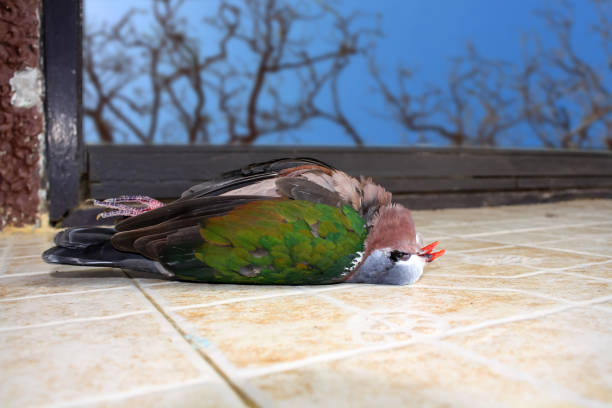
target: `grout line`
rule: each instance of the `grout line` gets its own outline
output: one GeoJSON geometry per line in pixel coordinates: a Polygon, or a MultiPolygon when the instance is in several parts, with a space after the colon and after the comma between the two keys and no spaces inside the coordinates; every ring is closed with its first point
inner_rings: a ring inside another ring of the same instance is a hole
{"type": "Polygon", "coordinates": [[[1,298],[0,303],[4,302],[8,302],[26,300],[39,298],[59,296],[75,295],[92,293],[108,291],[117,290],[128,289],[133,288],[132,284],[127,286],[119,286],[107,288],[103,288],[86,290],[70,291],[54,293],[43,294],[37,295],[31,295],[19,297],[7,298],[1,298]]]}
{"type": "MultiPolygon", "coordinates": [[[[511,244],[503,244],[503,245],[480,248],[465,250],[451,250],[447,251],[450,255],[450,253],[455,254],[462,254],[466,253],[479,252],[484,250],[488,250],[501,249],[510,248],[515,246],[517,245],[511,244]]],[[[487,242],[483,240],[482,240],[479,242],[487,242]]],[[[456,238],[458,237],[454,237],[452,238],[456,238]]]]}
{"type": "Polygon", "coordinates": [[[212,302],[195,304],[182,306],[170,306],[167,308],[173,311],[178,311],[199,308],[210,307],[219,305],[230,304],[246,301],[258,300],[289,296],[294,296],[305,295],[309,293],[314,293],[332,291],[347,290],[358,285],[355,284],[332,284],[330,285],[320,285],[322,287],[296,286],[297,289],[292,291],[286,291],[278,293],[273,293],[262,295],[243,297],[239,297],[221,300],[212,302]]]}
{"type": "Polygon", "coordinates": [[[39,258],[42,256],[39,254],[35,254],[37,255],[29,255],[13,256],[12,259],[24,259],[35,258],[39,258]]]}
{"type": "MultiPolygon", "coordinates": [[[[191,305],[181,306],[170,306],[167,308],[175,312],[183,310],[202,308],[200,307],[208,307],[255,300],[269,299],[286,296],[294,296],[305,295],[309,293],[327,292],[343,290],[348,290],[358,285],[355,284],[339,284],[322,285],[314,287],[306,286],[296,286],[297,289],[293,291],[289,291],[278,293],[271,293],[264,295],[239,297],[214,301],[215,302],[199,303],[191,305]]],[[[150,286],[143,286],[146,288],[150,286]]]]}
{"type": "Polygon", "coordinates": [[[115,401],[137,396],[166,391],[170,391],[192,385],[205,384],[210,382],[210,380],[203,377],[184,381],[180,383],[164,384],[139,387],[129,391],[121,392],[117,392],[109,394],[105,394],[95,397],[57,403],[47,406],[49,408],[59,408],[80,407],[84,405],[90,405],[110,401],[115,401]]]}
{"type": "Polygon", "coordinates": [[[551,250],[586,256],[592,257],[607,258],[612,259],[612,255],[606,255],[593,252],[588,252],[580,251],[564,248],[559,248],[552,246],[547,246],[528,244],[520,244],[516,246],[522,246],[530,248],[539,249],[551,250]]]}
{"type": "Polygon", "coordinates": [[[460,328],[449,330],[450,335],[461,334],[480,329],[495,326],[500,324],[511,323],[520,321],[529,320],[561,312],[569,309],[592,305],[594,304],[606,302],[612,299],[612,295],[607,295],[609,296],[600,297],[593,299],[582,301],[577,301],[567,302],[568,304],[554,308],[521,315],[517,315],[505,318],[494,319],[460,328]]]}
{"type": "Polygon", "coordinates": [[[489,291],[507,293],[518,293],[523,295],[536,297],[554,301],[561,303],[569,304],[573,304],[576,302],[564,299],[546,295],[535,292],[528,291],[524,290],[507,288],[488,288],[456,286],[423,285],[417,284],[413,285],[414,288],[436,289],[453,290],[478,291],[489,291]]]}
{"type": "Polygon", "coordinates": [[[536,246],[536,245],[527,244],[522,246],[526,246],[532,248],[552,250],[564,252],[581,255],[594,257],[607,258],[611,258],[612,260],[612,255],[608,255],[594,252],[589,252],[576,250],[565,248],[559,248],[548,244],[536,246]]]}
{"type": "MultiPolygon", "coordinates": [[[[311,296],[321,299],[336,306],[352,313],[363,313],[364,311],[362,308],[348,304],[345,302],[332,296],[328,295],[324,293],[313,293],[311,296]]],[[[382,319],[377,319],[373,318],[376,320],[380,320],[382,319]]]]}
{"type": "MultiPolygon", "coordinates": [[[[494,242],[502,244],[507,245],[507,247],[518,247],[516,248],[524,247],[542,250],[542,249],[581,255],[586,256],[604,258],[612,258],[612,255],[604,255],[596,253],[592,253],[552,247],[548,247],[534,244],[526,243],[519,243],[509,244],[498,241],[494,239],[483,237],[481,238],[477,237],[469,238],[481,242],[494,242]]],[[[480,252],[497,249],[501,249],[496,247],[488,247],[479,249],[480,252]]],[[[464,239],[466,236],[452,235],[448,234],[451,238],[460,239],[464,239]]],[[[464,251],[453,251],[453,253],[458,253],[460,254],[464,251]]]]}
{"type": "Polygon", "coordinates": [[[244,380],[255,377],[293,370],[314,364],[330,362],[365,354],[381,351],[386,351],[419,343],[429,343],[433,340],[445,338],[453,335],[462,334],[499,325],[534,319],[562,312],[571,309],[604,302],[612,300],[612,295],[586,301],[582,301],[536,312],[516,315],[506,318],[494,319],[460,328],[452,329],[440,334],[432,336],[423,336],[419,338],[410,340],[391,342],[358,348],[351,350],[327,353],[288,362],[279,363],[269,366],[255,368],[239,369],[237,375],[244,380]]]}
{"type": "MultiPolygon", "coordinates": [[[[470,238],[475,237],[481,237],[491,235],[499,235],[509,233],[532,232],[560,229],[564,228],[573,227],[581,227],[598,226],[603,224],[600,222],[587,222],[589,223],[575,224],[558,224],[554,226],[546,226],[526,228],[513,229],[497,231],[493,233],[489,232],[482,233],[468,234],[461,236],[470,238]]],[[[455,234],[446,234],[449,235],[457,235],[455,234]]],[[[609,223],[602,223],[605,224],[609,223]]]]}
{"type": "Polygon", "coordinates": [[[299,290],[278,293],[274,293],[263,295],[253,296],[238,298],[233,298],[216,301],[212,302],[197,304],[183,306],[179,306],[169,307],[169,309],[173,311],[177,311],[221,305],[228,304],[236,303],[246,301],[266,299],[288,296],[304,295],[305,291],[297,289],[299,290]]]}
{"type": "Polygon", "coordinates": [[[147,288],[150,287],[162,286],[169,285],[173,285],[181,283],[182,282],[176,281],[168,281],[151,283],[145,284],[139,281],[138,278],[134,279],[134,280],[139,282],[142,286],[147,288]]]}
{"type": "Polygon", "coordinates": [[[316,286],[301,286],[305,292],[310,294],[315,293],[320,293],[334,291],[339,291],[348,290],[354,288],[359,287],[360,284],[348,283],[339,283],[335,284],[316,286]]]}
{"type": "MultiPolygon", "coordinates": [[[[582,274],[574,272],[568,272],[569,268],[560,268],[558,269],[545,269],[514,275],[484,275],[462,274],[433,273],[428,276],[433,277],[467,278],[482,279],[495,279],[508,280],[517,279],[534,276],[545,274],[552,274],[573,276],[607,282],[612,282],[612,278],[605,278],[593,276],[586,273],[582,274]]],[[[574,268],[604,264],[608,263],[612,261],[607,261],[603,263],[587,264],[570,267],[574,268]]]]}
{"type": "MultiPolygon", "coordinates": [[[[144,290],[140,283],[132,279],[133,284],[135,285],[142,294],[161,315],[176,331],[184,341],[204,359],[210,366],[226,383],[238,396],[244,404],[250,407],[258,407],[254,400],[250,397],[236,384],[231,380],[230,376],[223,371],[201,348],[193,346],[187,339],[187,334],[181,327],[160,305],[148,292],[144,290]]],[[[128,272],[126,276],[130,276],[128,272]]]]}
{"type": "Polygon", "coordinates": [[[551,267],[553,268],[545,267],[536,267],[542,270],[554,272],[566,271],[568,270],[582,268],[592,266],[604,265],[607,264],[612,263],[612,260],[607,260],[603,261],[599,261],[575,265],[571,265],[563,267],[551,267]]]}
{"type": "Polygon", "coordinates": [[[26,276],[33,276],[37,275],[50,274],[54,272],[53,270],[49,270],[45,271],[38,271],[21,273],[9,274],[0,274],[0,279],[3,278],[19,277],[26,276]]]}
{"type": "Polygon", "coordinates": [[[140,310],[142,311],[129,312],[104,316],[91,317],[83,318],[78,318],[62,320],[57,320],[49,322],[31,325],[15,326],[0,327],[0,332],[4,332],[18,330],[38,328],[60,325],[75,323],[108,320],[121,318],[134,315],[144,314],[151,313],[153,310],[140,310]]]}
{"type": "Polygon", "coordinates": [[[5,275],[10,257],[12,253],[12,249],[14,244],[14,239],[11,235],[8,239],[8,245],[4,248],[2,252],[2,256],[0,259],[0,277],[6,276],[5,275]]]}
{"type": "Polygon", "coordinates": [[[564,400],[564,402],[569,400],[574,403],[591,407],[609,407],[609,405],[601,401],[591,399],[558,384],[554,382],[542,380],[526,372],[500,362],[498,360],[485,357],[469,349],[444,341],[437,340],[437,341],[430,342],[437,347],[441,347],[446,348],[452,352],[468,360],[474,361],[507,378],[528,383],[536,389],[544,389],[549,393],[556,397],[564,400]]]}
{"type": "MultiPolygon", "coordinates": [[[[521,274],[513,275],[484,275],[462,274],[450,274],[441,273],[439,274],[435,273],[428,275],[431,277],[439,277],[462,278],[490,279],[517,279],[534,276],[542,274],[551,273],[556,273],[556,271],[540,270],[538,271],[530,272],[521,274]]],[[[415,285],[416,286],[420,285],[417,282],[415,285]]]]}
{"type": "Polygon", "coordinates": [[[560,274],[571,276],[580,277],[578,278],[594,280],[608,283],[612,283],[612,278],[605,278],[594,276],[589,275],[587,274],[583,274],[571,272],[557,272],[560,274]]]}

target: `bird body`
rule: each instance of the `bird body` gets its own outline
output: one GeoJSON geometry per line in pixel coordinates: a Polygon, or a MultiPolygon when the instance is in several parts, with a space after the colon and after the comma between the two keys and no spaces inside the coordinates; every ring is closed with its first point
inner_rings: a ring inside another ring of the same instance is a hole
{"type": "Polygon", "coordinates": [[[113,228],[73,228],[60,232],[55,239],[56,246],[42,254],[46,262],[96,266],[109,266],[153,272],[179,280],[217,283],[302,285],[353,282],[408,284],[417,280],[422,273],[423,266],[444,252],[432,253],[433,245],[421,248],[409,210],[391,202],[391,194],[368,179],[358,180],[320,161],[303,159],[283,159],[253,164],[197,185],[184,192],[179,199],[167,205],[145,197],[123,197],[96,203],[109,209],[103,215],[129,215],[113,228]]]}
{"type": "Polygon", "coordinates": [[[341,208],[300,200],[275,199],[256,201],[239,206],[229,214],[209,219],[201,225],[200,232],[204,242],[194,245],[190,244],[165,248],[159,257],[160,261],[180,279],[224,283],[307,284],[322,284],[342,282],[350,271],[349,266],[363,248],[366,232],[364,221],[352,207],[345,205],[341,208]],[[189,258],[194,255],[196,259],[183,263],[183,253],[189,258]]]}

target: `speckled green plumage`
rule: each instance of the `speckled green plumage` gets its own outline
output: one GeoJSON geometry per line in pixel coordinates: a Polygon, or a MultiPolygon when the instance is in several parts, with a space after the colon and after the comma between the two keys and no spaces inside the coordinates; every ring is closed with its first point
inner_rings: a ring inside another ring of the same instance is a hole
{"type": "Polygon", "coordinates": [[[363,246],[367,232],[362,218],[351,206],[345,206],[341,209],[327,205],[295,200],[273,200],[253,202],[240,206],[225,215],[207,219],[201,224],[201,233],[204,243],[168,247],[159,260],[180,279],[195,281],[222,283],[283,284],[325,284],[343,281],[346,277],[347,269],[363,246]]]}

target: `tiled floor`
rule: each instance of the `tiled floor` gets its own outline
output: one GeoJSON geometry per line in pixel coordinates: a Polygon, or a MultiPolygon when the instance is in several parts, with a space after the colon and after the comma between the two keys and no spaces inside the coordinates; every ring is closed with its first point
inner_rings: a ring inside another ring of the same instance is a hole
{"type": "Polygon", "coordinates": [[[53,230],[3,232],[0,236],[0,407],[54,406],[115,407],[149,406],[192,407],[277,406],[284,407],[315,406],[425,406],[562,406],[603,407],[612,405],[612,200],[585,200],[553,204],[479,209],[414,212],[417,226],[428,242],[438,238],[449,253],[428,267],[422,279],[414,286],[400,287],[348,284],[314,287],[261,287],[178,283],[141,278],[119,270],[51,266],[40,262],[40,252],[49,245],[53,230]]]}

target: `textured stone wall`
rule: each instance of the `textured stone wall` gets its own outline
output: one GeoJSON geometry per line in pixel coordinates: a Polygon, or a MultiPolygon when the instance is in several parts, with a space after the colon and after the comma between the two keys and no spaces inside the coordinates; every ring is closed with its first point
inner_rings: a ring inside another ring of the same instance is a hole
{"type": "Polygon", "coordinates": [[[41,0],[0,0],[0,229],[7,225],[19,226],[36,222],[39,208],[39,193],[41,185],[40,170],[40,163],[43,126],[41,74],[39,52],[40,28],[40,10],[41,0]]]}

